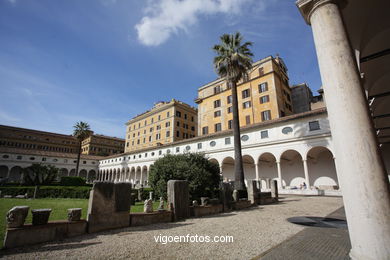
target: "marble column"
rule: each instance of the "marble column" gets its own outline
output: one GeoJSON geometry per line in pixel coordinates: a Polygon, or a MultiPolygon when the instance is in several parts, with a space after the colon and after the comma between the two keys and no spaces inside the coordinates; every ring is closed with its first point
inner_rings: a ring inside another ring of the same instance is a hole
{"type": "Polygon", "coordinates": [[[281,189],[283,188],[282,177],[281,170],[281,166],[280,161],[276,161],[277,166],[278,178],[278,188],[281,189]]]}
{"type": "Polygon", "coordinates": [[[325,0],[301,0],[296,3],[306,20],[312,27],[314,39],[325,96],[334,149],[334,154],[337,159],[336,166],[338,178],[342,192],[352,248],[350,253],[351,259],[387,259],[390,255],[390,188],[383,162],[381,158],[374,129],[357,64],[347,36],[339,9],[335,1],[325,0]]]}
{"type": "Polygon", "coordinates": [[[255,168],[256,180],[259,180],[259,170],[258,165],[259,164],[255,163],[255,168]]]}
{"type": "Polygon", "coordinates": [[[307,161],[308,160],[304,159],[301,161],[303,162],[304,174],[305,178],[305,182],[307,186],[307,189],[310,189],[310,182],[308,170],[307,161]]]}

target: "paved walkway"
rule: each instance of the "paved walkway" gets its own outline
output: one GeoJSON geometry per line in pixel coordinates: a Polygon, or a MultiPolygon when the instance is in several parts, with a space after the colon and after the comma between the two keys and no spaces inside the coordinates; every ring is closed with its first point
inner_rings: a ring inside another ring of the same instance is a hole
{"type": "Polygon", "coordinates": [[[251,259],[262,254],[275,247],[307,228],[304,226],[291,223],[286,219],[293,217],[302,216],[310,216],[323,217],[328,215],[343,206],[341,197],[318,197],[286,196],[277,204],[259,206],[244,210],[201,218],[193,218],[178,222],[157,224],[141,227],[132,227],[85,235],[65,240],[9,250],[0,250],[0,258],[11,259],[92,259],[199,259],[251,259]],[[222,236],[227,235],[234,237],[234,243],[192,243],[186,242],[162,244],[155,241],[154,236],[186,236],[187,234],[192,235],[222,236]]]}
{"type": "MultiPolygon", "coordinates": [[[[350,259],[349,254],[351,247],[347,228],[334,228],[327,226],[329,227],[308,227],[298,233],[280,244],[257,257],[254,259],[269,260],[277,260],[281,259],[285,260],[292,259],[319,260],[323,259],[326,260],[330,259],[339,260],[343,260],[350,259]]],[[[330,218],[346,220],[345,215],[344,207],[342,207],[327,216],[327,218],[330,218]]]]}

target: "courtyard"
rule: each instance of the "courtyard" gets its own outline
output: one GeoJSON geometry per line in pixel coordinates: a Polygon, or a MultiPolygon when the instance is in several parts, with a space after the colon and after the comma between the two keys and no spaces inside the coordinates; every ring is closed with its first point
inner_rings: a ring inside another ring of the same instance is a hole
{"type": "MultiPolygon", "coordinates": [[[[256,206],[245,210],[237,211],[200,218],[191,218],[184,221],[137,227],[132,227],[85,235],[66,240],[9,250],[0,251],[5,259],[135,259],[245,259],[260,258],[271,249],[289,241],[298,233],[308,228],[303,226],[290,223],[287,219],[292,217],[303,216],[325,217],[339,209],[343,206],[342,198],[317,196],[310,197],[296,196],[284,196],[278,204],[256,206]],[[177,243],[173,242],[164,244],[155,241],[155,237],[162,236],[185,236],[188,234],[192,236],[233,236],[233,243],[194,243],[186,242],[177,243]]],[[[314,227],[321,232],[326,229],[314,227]]]]}

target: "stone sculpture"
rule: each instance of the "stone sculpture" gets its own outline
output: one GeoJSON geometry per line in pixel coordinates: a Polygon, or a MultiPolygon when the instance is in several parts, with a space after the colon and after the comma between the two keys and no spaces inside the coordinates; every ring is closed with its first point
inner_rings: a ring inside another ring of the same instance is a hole
{"type": "Polygon", "coordinates": [[[149,200],[145,200],[144,203],[144,212],[147,213],[152,213],[153,211],[153,204],[151,199],[147,199],[149,200]]]}
{"type": "Polygon", "coordinates": [[[25,220],[28,214],[29,208],[29,206],[16,206],[9,210],[6,216],[7,226],[10,228],[15,228],[23,226],[25,222],[25,220]]]}
{"type": "Polygon", "coordinates": [[[82,208],[71,208],[69,209],[68,210],[68,221],[79,221],[81,217],[82,213],[82,208]]]}

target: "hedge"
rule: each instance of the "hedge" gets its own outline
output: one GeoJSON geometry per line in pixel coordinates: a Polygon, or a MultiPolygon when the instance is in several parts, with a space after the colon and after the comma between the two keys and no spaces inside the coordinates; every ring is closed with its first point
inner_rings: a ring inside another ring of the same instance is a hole
{"type": "Polygon", "coordinates": [[[60,185],[65,186],[82,186],[86,185],[86,181],[85,178],[74,176],[64,176],[66,177],[61,177],[60,184],[60,185]]]}
{"type": "MultiPolygon", "coordinates": [[[[39,186],[37,191],[36,198],[85,198],[85,199],[89,198],[89,193],[92,187],[84,186],[39,186]]],[[[34,196],[35,186],[5,186],[0,188],[2,197],[5,195],[9,195],[14,196],[27,194],[30,199],[34,196]]]]}

